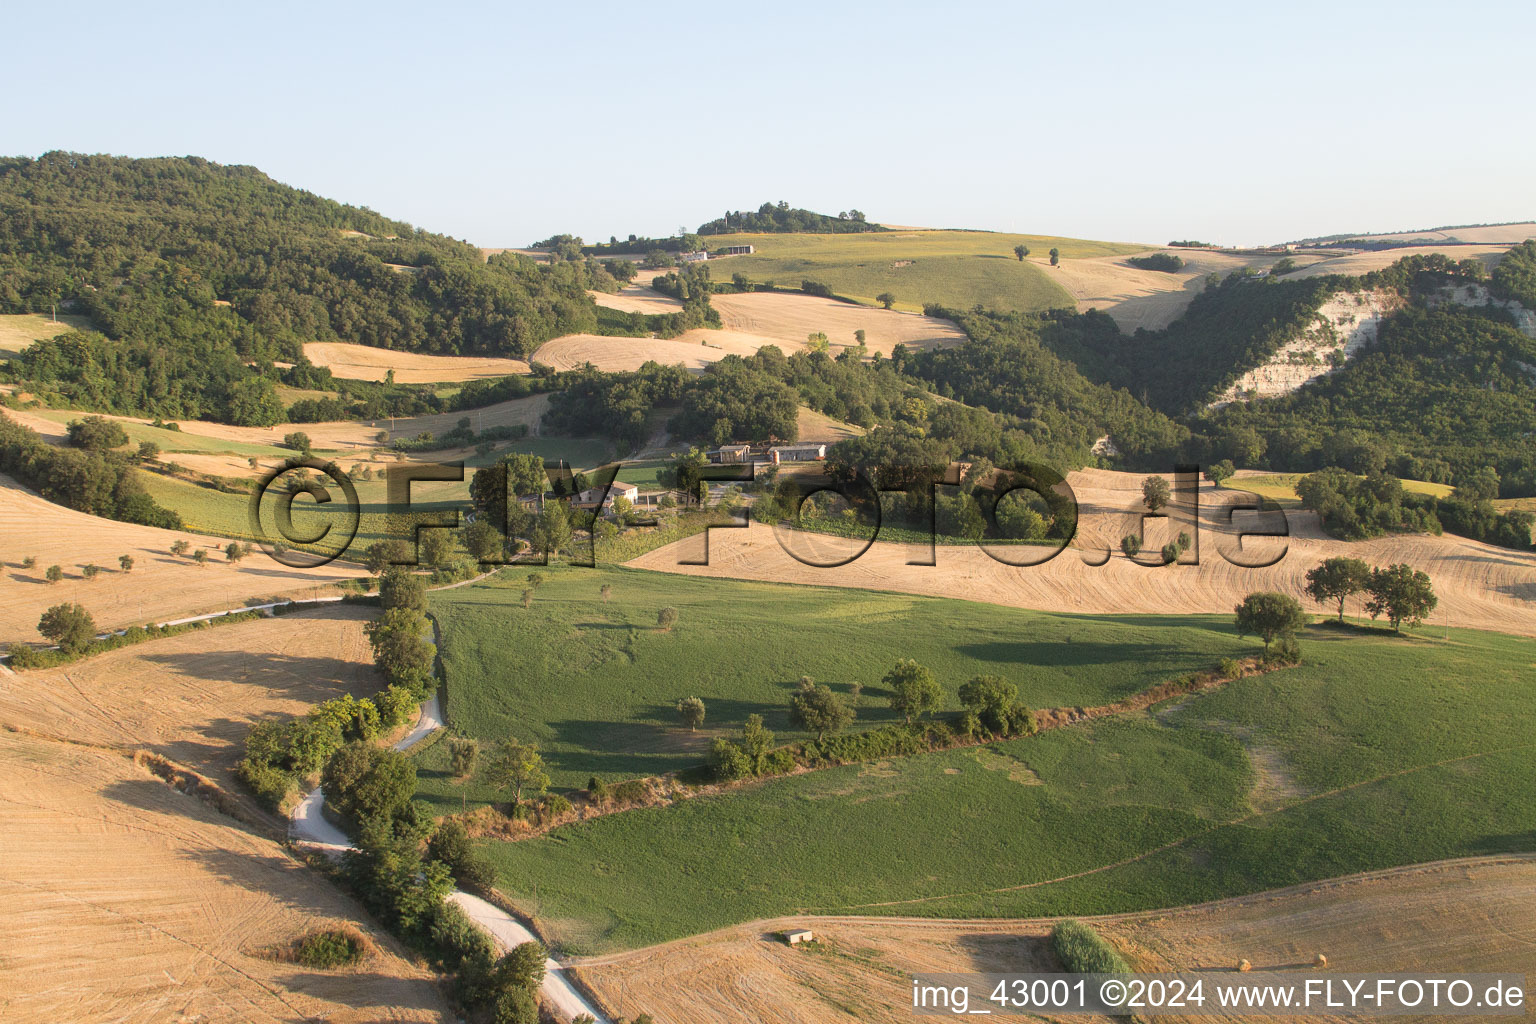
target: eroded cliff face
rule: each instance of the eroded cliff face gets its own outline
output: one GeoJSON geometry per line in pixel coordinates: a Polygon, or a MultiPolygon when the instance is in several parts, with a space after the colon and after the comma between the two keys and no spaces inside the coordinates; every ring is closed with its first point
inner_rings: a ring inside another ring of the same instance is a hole
{"type": "Polygon", "coordinates": [[[1296,339],[1282,346],[1270,360],[1242,375],[1213,405],[1254,398],[1268,398],[1287,394],[1342,365],[1350,357],[1376,340],[1381,321],[1402,306],[1404,300],[1393,291],[1377,290],[1357,293],[1340,291],[1329,297],[1318,310],[1311,325],[1296,339]]]}

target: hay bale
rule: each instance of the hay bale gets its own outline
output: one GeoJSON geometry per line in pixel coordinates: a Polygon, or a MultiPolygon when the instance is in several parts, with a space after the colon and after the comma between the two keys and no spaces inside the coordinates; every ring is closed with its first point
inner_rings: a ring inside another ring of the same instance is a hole
{"type": "Polygon", "coordinates": [[[1240,972],[1247,972],[1251,971],[1252,967],[1251,963],[1246,959],[1240,959],[1237,966],[1236,970],[1240,972]]]}
{"type": "Polygon", "coordinates": [[[1314,962],[1315,966],[1322,967],[1328,967],[1328,960],[1325,954],[1319,953],[1315,957],[1314,962]]]}

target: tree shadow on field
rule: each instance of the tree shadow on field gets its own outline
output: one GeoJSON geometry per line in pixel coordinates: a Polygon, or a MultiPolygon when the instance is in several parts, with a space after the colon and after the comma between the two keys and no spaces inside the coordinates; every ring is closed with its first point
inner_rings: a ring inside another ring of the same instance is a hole
{"type": "MultiPolygon", "coordinates": [[[[232,643],[223,649],[169,653],[147,653],[141,659],[175,674],[198,680],[239,684],[264,688],[283,696],[309,701],[326,698],[317,695],[324,691],[372,692],[380,687],[380,676],[372,665],[323,654],[285,654],[272,652],[259,655],[243,654],[235,637],[232,643]]],[[[218,635],[210,633],[208,639],[218,635]]]]}
{"type": "Polygon", "coordinates": [[[1523,853],[1536,852],[1536,829],[1520,833],[1512,833],[1482,836],[1474,840],[1469,847],[1473,855],[1486,855],[1508,853],[1523,853]]]}
{"type": "Polygon", "coordinates": [[[44,578],[25,575],[22,573],[13,573],[9,575],[13,581],[21,583],[43,584],[46,585],[48,581],[44,578]]]}
{"type": "Polygon", "coordinates": [[[964,934],[958,937],[957,944],[970,958],[969,970],[979,973],[1051,972],[1059,970],[1059,964],[1051,950],[1047,933],[1020,935],[981,933],[964,934]]]}
{"type": "Polygon", "coordinates": [[[955,651],[976,660],[1005,664],[1018,664],[1042,667],[1072,668],[1093,665],[1120,665],[1160,663],[1184,655],[1184,650],[1176,646],[1141,642],[1125,642],[1105,643],[1093,641],[1076,643],[1027,641],[993,641],[989,642],[956,645],[955,651]]]}
{"type": "Polygon", "coordinates": [[[374,972],[361,972],[351,969],[343,968],[333,971],[310,971],[292,974],[275,979],[284,989],[338,1002],[350,1008],[370,1007],[429,1011],[435,1014],[442,1012],[442,1003],[436,996],[433,984],[425,979],[402,978],[374,972]]]}

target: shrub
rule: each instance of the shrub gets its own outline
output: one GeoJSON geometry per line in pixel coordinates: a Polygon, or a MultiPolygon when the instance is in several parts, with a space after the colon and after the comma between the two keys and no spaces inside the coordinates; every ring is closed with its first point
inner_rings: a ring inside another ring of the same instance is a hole
{"type": "Polygon", "coordinates": [[[1065,968],[1075,973],[1131,974],[1131,968],[1117,950],[1092,928],[1077,920],[1064,920],[1055,926],[1051,934],[1052,949],[1065,968]]]}
{"type": "Polygon", "coordinates": [[[495,960],[495,950],[490,936],[473,922],[459,904],[446,901],[435,910],[428,934],[440,965],[446,970],[459,970],[474,965],[488,972],[495,960]]]}
{"type": "Polygon", "coordinates": [[[449,753],[451,770],[455,778],[466,778],[474,773],[479,754],[479,743],[472,738],[452,737],[449,741],[449,753]]]}
{"type": "Polygon", "coordinates": [[[544,799],[542,807],[543,814],[547,817],[552,819],[568,813],[573,809],[570,800],[561,794],[556,793],[547,795],[544,799]]]}
{"type": "Polygon", "coordinates": [[[608,788],[598,777],[594,776],[589,779],[587,787],[588,798],[594,803],[600,805],[607,802],[609,796],[608,788]]]}
{"type": "Polygon", "coordinates": [[[649,790],[644,780],[638,779],[630,779],[619,783],[611,788],[611,796],[614,802],[621,804],[628,804],[639,803],[647,797],[649,790]]]}
{"type": "Polygon", "coordinates": [[[1301,653],[1298,641],[1292,636],[1281,636],[1262,657],[1262,663],[1267,667],[1288,667],[1300,664],[1301,660],[1301,653]]]}
{"type": "Polygon", "coordinates": [[[307,968],[330,969],[356,964],[361,960],[364,953],[363,943],[359,937],[339,930],[329,930],[311,934],[301,939],[295,947],[294,960],[307,968]]]}
{"type": "Polygon", "coordinates": [[[431,857],[445,864],[460,885],[486,890],[494,886],[495,872],[488,859],[472,843],[463,825],[454,819],[446,819],[437,827],[428,843],[428,850],[431,857]]]}
{"type": "Polygon", "coordinates": [[[1241,664],[1237,659],[1229,658],[1223,658],[1219,664],[1219,673],[1225,679],[1236,679],[1241,677],[1243,673],[1243,669],[1241,664]]]}
{"type": "Polygon", "coordinates": [[[392,729],[409,721],[419,705],[421,698],[413,689],[396,684],[391,684],[373,698],[378,713],[380,726],[384,729],[392,729]]]}
{"type": "Polygon", "coordinates": [[[236,773],[262,804],[276,811],[295,789],[295,780],[292,775],[266,762],[248,756],[237,765],[236,773]]]}

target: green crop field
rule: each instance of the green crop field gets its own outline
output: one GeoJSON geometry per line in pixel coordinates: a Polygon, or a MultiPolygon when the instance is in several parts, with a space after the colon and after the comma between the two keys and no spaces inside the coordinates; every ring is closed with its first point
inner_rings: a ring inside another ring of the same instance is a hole
{"type": "MultiPolygon", "coordinates": [[[[1303,640],[1304,666],[1251,678],[1169,707],[994,745],[816,772],[758,783],[664,808],[627,811],[555,830],[544,838],[488,845],[504,890],[540,916],[572,950],[587,952],[641,946],[751,919],[800,912],[976,917],[1106,913],[1178,905],[1411,862],[1536,848],[1536,646],[1528,639],[1453,629],[1448,641],[1312,628],[1303,640]]],[[[1179,646],[1174,630],[1222,630],[1220,618],[1165,619],[1167,632],[1147,631],[1149,646],[1179,646]]],[[[1127,665],[1126,651],[1104,651],[1104,661],[1127,665]]]]}
{"type": "MultiPolygon", "coordinates": [[[[476,470],[511,451],[530,452],[552,462],[563,458],[581,470],[603,464],[612,447],[595,439],[527,438],[499,447],[485,456],[473,454],[464,459],[464,482],[419,482],[411,487],[412,510],[425,512],[456,508],[462,513],[469,509],[468,483],[476,470]]],[[[142,473],[145,488],[161,505],[180,514],[188,530],[221,536],[240,537],[250,536],[248,497],[155,473],[142,473]]],[[[378,466],[372,481],[354,480],[362,510],[356,542],[363,545],[393,534],[388,523],[387,485],[378,466]]],[[[294,503],[293,519],[296,531],[310,535],[328,521],[338,531],[346,528],[347,514],[341,491],[316,473],[311,476],[326,486],[333,499],[329,504],[317,505],[308,497],[300,497],[294,503]]],[[[263,506],[269,536],[279,537],[273,530],[269,502],[263,506]]],[[[348,471],[353,463],[343,455],[336,460],[342,471],[348,471]]],[[[287,449],[273,449],[272,454],[284,457],[295,454],[287,449]]],[[[430,452],[413,457],[418,461],[431,461],[430,452]]],[[[174,456],[166,454],[161,461],[174,462],[174,456]]],[[[327,453],[316,450],[317,458],[327,458],[327,453]]]]}
{"type": "MultiPolygon", "coordinates": [[[[1229,479],[1224,486],[1232,490],[1248,491],[1269,499],[1286,508],[1299,507],[1300,499],[1296,490],[1296,483],[1306,474],[1290,473],[1240,477],[1229,479]]],[[[1441,498],[1449,497],[1454,489],[1449,485],[1406,479],[1399,480],[1405,492],[1441,498]]]]}
{"type": "MultiPolygon", "coordinates": [[[[581,787],[593,773],[610,780],[686,769],[701,763],[711,737],[736,732],[749,714],[758,713],[785,739],[807,738],[788,721],[788,700],[804,674],[845,694],[853,681],[864,685],[854,729],[897,722],[879,680],[898,657],[913,657],[933,670],[947,694],[946,707],[958,709],[957,687],[975,674],[1000,674],[1019,685],[1021,699],[1035,707],[1104,704],[1177,674],[1214,667],[1220,658],[1250,651],[1225,622],[1138,617],[1085,617],[1051,614],[902,594],[683,577],[601,566],[593,570],[560,566],[540,571],[546,578],[528,611],[520,602],[528,572],[508,570],[492,581],[433,595],[432,606],[442,629],[448,724],[490,743],[510,735],[541,745],[557,787],[581,787]],[[688,695],[706,701],[707,721],[696,734],[679,724],[675,703],[688,695]],[[672,631],[657,629],[657,612],[668,605],[680,612],[672,631]],[[609,605],[598,596],[603,583],[614,587],[609,605]]],[[[492,799],[490,791],[449,781],[429,755],[423,775],[423,794],[451,804],[492,799]]]]}
{"type": "Polygon", "coordinates": [[[747,234],[708,236],[703,243],[710,249],[751,243],[757,251],[749,256],[730,256],[708,263],[714,280],[727,281],[738,272],[754,283],[774,283],[780,287],[798,288],[804,278],[828,285],[836,294],[868,303],[887,291],[897,297],[897,308],[920,311],[925,303],[938,303],[949,308],[967,309],[979,303],[991,309],[1029,311],[1076,305],[1070,295],[1051,278],[1051,269],[1033,261],[1057,247],[1065,258],[1119,255],[1145,250],[1142,245],[975,231],[897,231],[859,234],[747,234]],[[1029,246],[1031,256],[1021,263],[1012,252],[1017,244],[1029,246]]]}

